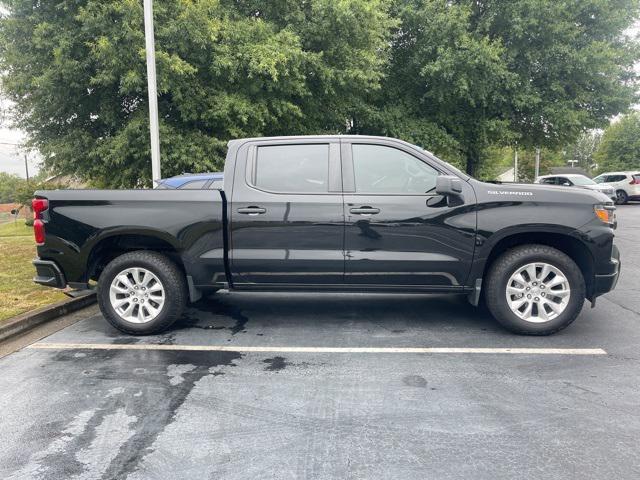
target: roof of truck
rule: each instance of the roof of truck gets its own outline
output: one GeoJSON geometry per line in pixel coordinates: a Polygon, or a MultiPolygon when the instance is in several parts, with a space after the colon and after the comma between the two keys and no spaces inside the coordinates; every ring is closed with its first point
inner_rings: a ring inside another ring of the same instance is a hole
{"type": "Polygon", "coordinates": [[[390,137],[366,135],[327,134],[325,135],[307,135],[285,136],[259,137],[249,137],[231,140],[229,143],[243,143],[248,141],[269,140],[269,141],[276,140],[286,141],[293,140],[321,140],[344,139],[355,139],[363,141],[370,140],[382,140],[398,142],[405,144],[409,146],[423,150],[429,154],[434,155],[433,153],[421,147],[399,139],[390,137]]]}

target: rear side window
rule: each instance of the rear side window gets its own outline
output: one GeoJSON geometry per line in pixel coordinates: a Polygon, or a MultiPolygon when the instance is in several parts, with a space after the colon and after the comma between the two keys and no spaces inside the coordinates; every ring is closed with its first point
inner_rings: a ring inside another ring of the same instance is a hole
{"type": "Polygon", "coordinates": [[[262,146],[257,148],[254,178],[255,187],[268,191],[288,193],[328,193],[329,166],[329,144],[306,144],[300,145],[262,146]]]}
{"type": "Polygon", "coordinates": [[[423,194],[432,192],[436,186],[438,171],[424,162],[409,154],[395,148],[379,145],[353,144],[352,152],[356,192],[360,193],[385,194],[423,194]]]}
{"type": "Polygon", "coordinates": [[[623,181],[627,178],[626,177],[625,175],[611,175],[607,177],[607,182],[618,182],[623,181]]]}
{"type": "Polygon", "coordinates": [[[556,178],[554,177],[548,177],[550,178],[546,178],[542,179],[540,183],[547,184],[551,185],[556,184],[556,178]]]}
{"type": "Polygon", "coordinates": [[[179,189],[200,189],[204,188],[204,187],[208,181],[208,180],[204,179],[206,180],[202,180],[192,181],[188,182],[179,187],[179,189]]]}

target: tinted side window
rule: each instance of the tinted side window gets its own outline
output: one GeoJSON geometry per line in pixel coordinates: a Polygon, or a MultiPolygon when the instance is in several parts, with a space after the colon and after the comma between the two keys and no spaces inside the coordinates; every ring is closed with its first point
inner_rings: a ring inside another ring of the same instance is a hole
{"type": "Polygon", "coordinates": [[[279,192],[319,193],[328,192],[329,164],[329,144],[310,144],[308,145],[296,145],[266,146],[258,147],[255,168],[255,186],[265,190],[279,192]]]}
{"type": "Polygon", "coordinates": [[[551,177],[549,178],[545,178],[541,180],[541,183],[546,184],[552,185],[556,183],[556,181],[555,177],[551,177]]]}
{"type": "Polygon", "coordinates": [[[431,192],[435,189],[438,172],[426,163],[411,155],[395,148],[378,145],[371,145],[357,144],[352,146],[352,151],[356,193],[404,194],[422,194],[431,192]]]}
{"type": "Polygon", "coordinates": [[[618,182],[623,181],[627,178],[626,177],[625,175],[610,175],[608,181],[611,182],[618,182]]]}
{"type": "Polygon", "coordinates": [[[207,182],[209,181],[207,180],[198,180],[196,181],[191,181],[186,183],[179,187],[179,189],[202,189],[207,182]]]}

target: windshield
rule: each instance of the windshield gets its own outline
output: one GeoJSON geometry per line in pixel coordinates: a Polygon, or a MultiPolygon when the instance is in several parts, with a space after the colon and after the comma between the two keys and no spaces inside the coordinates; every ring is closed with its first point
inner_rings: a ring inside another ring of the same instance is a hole
{"type": "Polygon", "coordinates": [[[570,177],[571,182],[575,184],[575,185],[579,185],[583,186],[586,185],[594,185],[597,183],[596,182],[586,177],[582,176],[577,176],[575,177],[570,177]]]}

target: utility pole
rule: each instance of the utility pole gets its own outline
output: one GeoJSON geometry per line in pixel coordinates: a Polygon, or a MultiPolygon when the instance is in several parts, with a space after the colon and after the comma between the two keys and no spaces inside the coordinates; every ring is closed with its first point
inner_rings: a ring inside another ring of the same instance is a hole
{"type": "Polygon", "coordinates": [[[29,182],[29,178],[28,161],[27,155],[25,152],[24,156],[25,164],[26,182],[28,183],[29,182]]]}
{"type": "MultiPolygon", "coordinates": [[[[24,153],[25,166],[26,180],[28,183],[29,181],[28,159],[27,153],[24,153]]],[[[11,142],[0,142],[0,145],[4,145],[18,147],[20,146],[20,144],[11,142]]]]}
{"type": "Polygon", "coordinates": [[[155,53],[155,46],[153,20],[153,0],[144,0],[144,13],[146,57],[148,84],[149,110],[150,136],[152,168],[152,179],[155,187],[161,176],[159,130],[157,95],[156,70],[155,53]]]}
{"type": "Polygon", "coordinates": [[[516,143],[514,162],[514,182],[518,182],[518,152],[517,145],[516,143]]]}
{"type": "Polygon", "coordinates": [[[538,178],[539,177],[540,163],[540,147],[536,148],[535,170],[535,176],[534,180],[538,178]]]}

